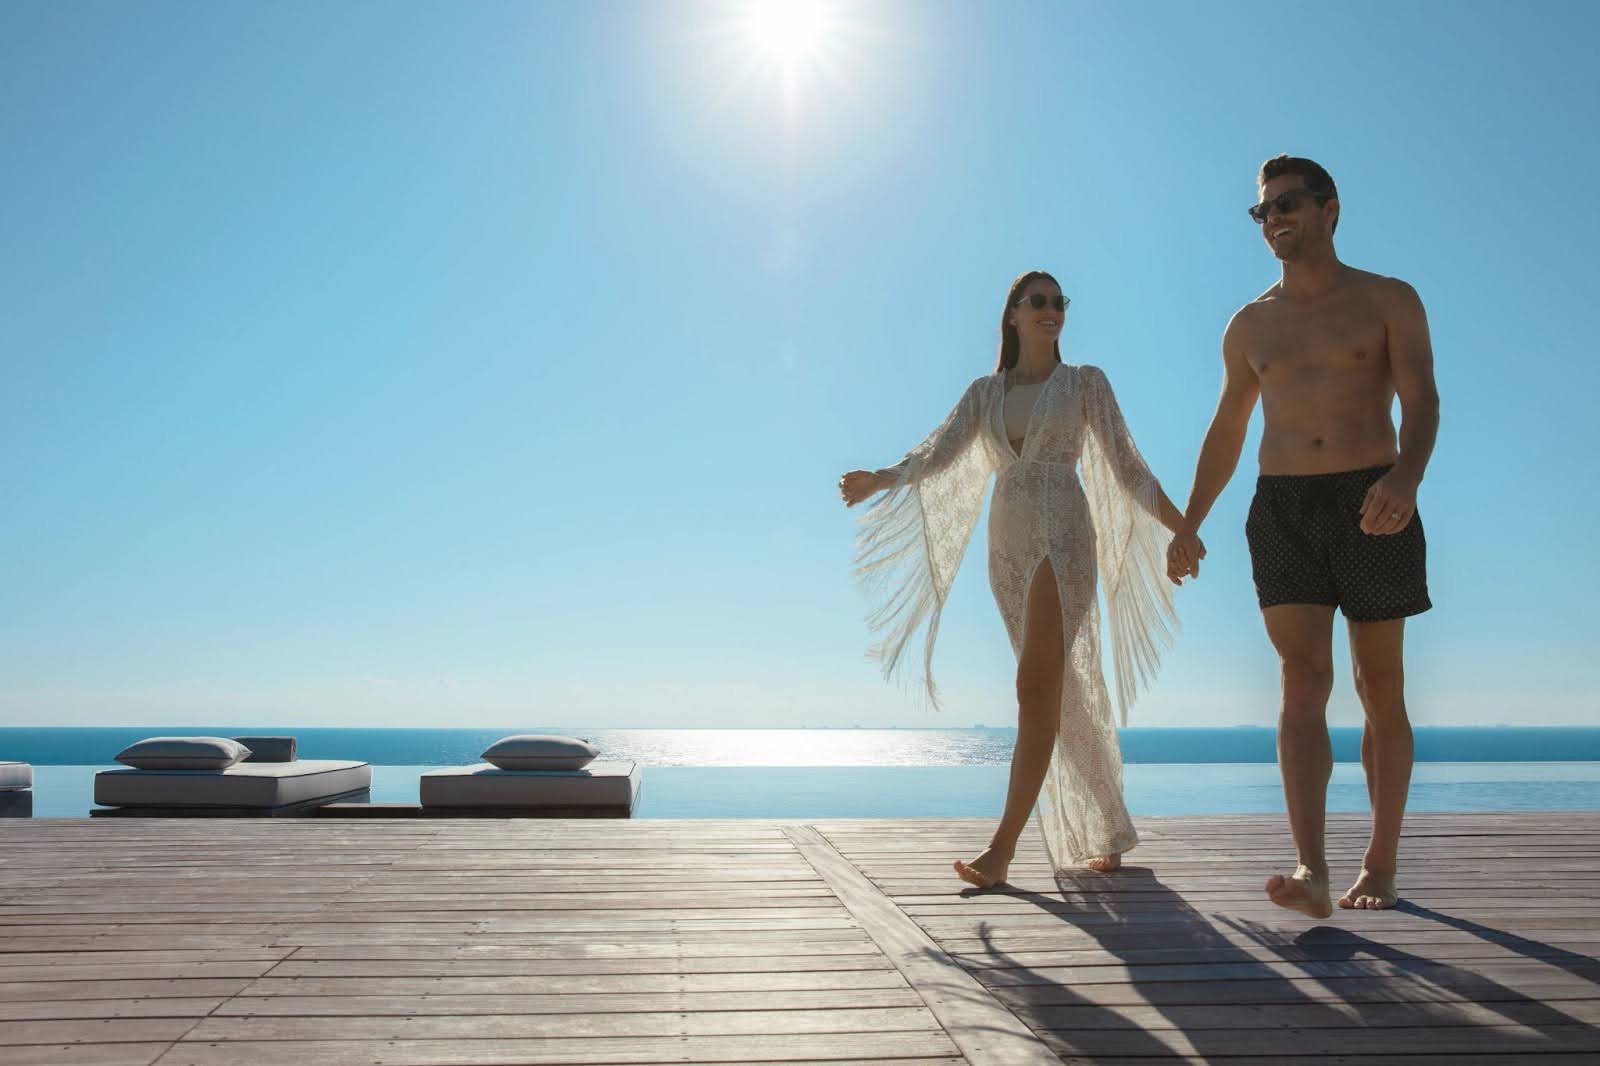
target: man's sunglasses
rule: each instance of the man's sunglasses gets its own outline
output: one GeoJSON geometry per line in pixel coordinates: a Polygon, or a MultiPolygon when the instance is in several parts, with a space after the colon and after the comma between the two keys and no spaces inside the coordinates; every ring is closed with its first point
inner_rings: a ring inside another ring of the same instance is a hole
{"type": "Polygon", "coordinates": [[[1258,224],[1265,223],[1275,211],[1280,214],[1287,214],[1297,209],[1302,198],[1311,197],[1320,205],[1332,199],[1331,195],[1316,192],[1302,187],[1288,190],[1269,200],[1250,206],[1247,211],[1251,219],[1258,224]]]}
{"type": "Polygon", "coordinates": [[[1025,303],[1034,310],[1042,310],[1048,305],[1052,306],[1055,310],[1064,312],[1070,304],[1070,298],[1060,294],[1050,297],[1040,293],[1034,293],[1016,300],[1013,306],[1020,307],[1025,303]]]}

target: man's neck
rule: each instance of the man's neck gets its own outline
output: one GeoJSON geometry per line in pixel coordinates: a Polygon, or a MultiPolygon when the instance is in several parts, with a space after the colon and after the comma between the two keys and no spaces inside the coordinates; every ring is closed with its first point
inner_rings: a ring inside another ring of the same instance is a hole
{"type": "Polygon", "coordinates": [[[1319,296],[1337,287],[1341,282],[1346,269],[1330,246],[1325,252],[1283,263],[1280,286],[1287,293],[1294,297],[1311,298],[1319,296]]]}

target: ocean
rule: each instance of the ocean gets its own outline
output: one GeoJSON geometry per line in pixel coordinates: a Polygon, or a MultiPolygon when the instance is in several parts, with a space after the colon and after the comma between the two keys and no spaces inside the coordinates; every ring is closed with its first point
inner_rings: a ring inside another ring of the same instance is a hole
{"type": "MultiPolygon", "coordinates": [[[[786,818],[998,816],[1015,730],[998,728],[945,729],[599,730],[550,725],[520,731],[572,734],[591,740],[607,759],[640,762],[645,768],[637,818],[755,817],[786,818]]],[[[424,769],[477,762],[486,745],[514,730],[147,726],[70,728],[0,727],[0,758],[34,764],[33,817],[82,817],[92,805],[92,777],[129,743],[151,735],[295,735],[303,758],[359,759],[373,764],[373,802],[417,802],[417,778],[424,769]]],[[[1437,811],[1600,810],[1600,729],[1575,727],[1425,727],[1415,730],[1418,761],[1408,809],[1437,811]]],[[[1244,728],[1129,728],[1122,732],[1127,802],[1134,815],[1280,812],[1283,808],[1272,729],[1244,728]]],[[[1359,763],[1360,729],[1331,729],[1336,762],[1328,808],[1335,811],[1365,811],[1367,801],[1359,763]]]]}
{"type": "MultiPolygon", "coordinates": [[[[590,729],[572,726],[462,729],[365,728],[256,726],[125,726],[117,727],[0,727],[0,758],[42,765],[110,764],[115,754],[133,741],[156,735],[295,735],[303,758],[359,759],[377,765],[449,765],[476,762],[483,748],[511,732],[552,733],[588,738],[609,759],[640,762],[646,766],[973,766],[1008,764],[1015,736],[1013,728],[891,729],[590,729]]],[[[1503,762],[1600,761],[1600,727],[1417,727],[1414,734],[1418,762],[1503,762]]],[[[1268,728],[1134,728],[1120,730],[1124,762],[1174,764],[1275,763],[1275,731],[1268,728]]],[[[1359,761],[1360,728],[1330,729],[1336,761],[1359,761]]]]}

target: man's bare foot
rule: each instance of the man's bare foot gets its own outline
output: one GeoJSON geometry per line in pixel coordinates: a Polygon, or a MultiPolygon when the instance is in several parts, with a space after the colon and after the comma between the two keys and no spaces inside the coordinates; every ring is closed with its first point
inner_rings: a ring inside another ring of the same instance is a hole
{"type": "Polygon", "coordinates": [[[1121,857],[1119,852],[1088,859],[1084,865],[1098,872],[1107,873],[1117,870],[1121,865],[1121,857]]]}
{"type": "Polygon", "coordinates": [[[1394,874],[1375,872],[1364,867],[1353,885],[1337,902],[1340,907],[1346,909],[1386,909],[1394,907],[1398,900],[1394,874]]]}
{"type": "Polygon", "coordinates": [[[1326,871],[1316,872],[1304,865],[1299,865],[1291,876],[1273,875],[1266,883],[1266,891],[1271,901],[1278,905],[1318,919],[1330,917],[1332,912],[1326,871]]]}
{"type": "Polygon", "coordinates": [[[961,879],[980,888],[990,888],[1005,881],[1012,855],[1001,852],[991,846],[969,864],[958,860],[954,861],[953,868],[961,879]]]}

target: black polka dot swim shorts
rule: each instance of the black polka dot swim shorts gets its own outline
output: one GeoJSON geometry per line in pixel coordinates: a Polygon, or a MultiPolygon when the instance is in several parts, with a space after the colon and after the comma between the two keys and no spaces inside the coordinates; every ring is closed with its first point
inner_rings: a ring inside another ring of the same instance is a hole
{"type": "Polygon", "coordinates": [[[1431,608],[1426,582],[1424,529],[1419,513],[1398,533],[1374,536],[1360,530],[1360,509],[1370,486],[1391,468],[1385,466],[1321,475],[1260,475],[1245,527],[1260,607],[1288,604],[1319,604],[1339,607],[1350,621],[1363,622],[1397,619],[1419,614],[1431,608]]]}

